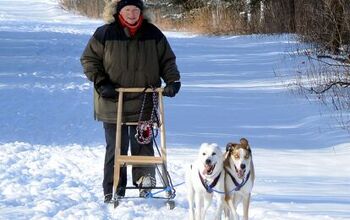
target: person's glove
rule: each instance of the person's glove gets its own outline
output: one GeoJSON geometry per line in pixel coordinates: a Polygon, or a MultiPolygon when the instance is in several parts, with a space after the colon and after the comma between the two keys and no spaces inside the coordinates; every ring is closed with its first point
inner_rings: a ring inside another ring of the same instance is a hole
{"type": "Polygon", "coordinates": [[[173,97],[177,94],[181,86],[181,82],[177,81],[178,82],[174,82],[167,84],[164,88],[163,93],[162,93],[164,96],[173,97]]]}
{"type": "Polygon", "coordinates": [[[118,98],[118,93],[115,89],[117,88],[112,84],[113,83],[109,81],[105,81],[101,83],[97,85],[96,84],[96,89],[99,95],[103,97],[103,98],[107,98],[114,99],[114,100],[118,98]]]}

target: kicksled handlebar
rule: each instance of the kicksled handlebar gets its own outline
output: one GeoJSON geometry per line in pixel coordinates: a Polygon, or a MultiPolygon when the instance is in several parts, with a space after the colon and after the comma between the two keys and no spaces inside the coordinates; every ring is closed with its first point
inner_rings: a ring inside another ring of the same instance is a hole
{"type": "Polygon", "coordinates": [[[160,93],[163,92],[164,88],[154,88],[156,89],[148,88],[116,88],[116,91],[119,92],[128,92],[126,93],[131,92],[156,92],[160,93]]]}

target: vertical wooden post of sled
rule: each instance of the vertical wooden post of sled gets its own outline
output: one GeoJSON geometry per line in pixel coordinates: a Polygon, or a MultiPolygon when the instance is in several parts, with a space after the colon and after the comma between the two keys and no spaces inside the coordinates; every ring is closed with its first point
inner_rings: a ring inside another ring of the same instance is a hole
{"type": "Polygon", "coordinates": [[[164,116],[164,112],[163,97],[162,93],[163,89],[159,89],[158,92],[159,113],[160,127],[160,131],[161,137],[160,135],[161,147],[161,156],[163,160],[162,173],[162,178],[163,176],[165,183],[164,181],[165,186],[170,186],[167,171],[167,163],[166,144],[165,127],[164,116]]]}
{"type": "Polygon", "coordinates": [[[119,91],[119,93],[117,105],[117,113],[116,132],[116,144],[115,149],[114,168],[114,173],[113,192],[114,197],[116,194],[119,181],[120,173],[120,163],[117,162],[117,158],[119,158],[121,153],[120,151],[121,147],[121,132],[122,122],[123,102],[123,91],[119,91]]]}

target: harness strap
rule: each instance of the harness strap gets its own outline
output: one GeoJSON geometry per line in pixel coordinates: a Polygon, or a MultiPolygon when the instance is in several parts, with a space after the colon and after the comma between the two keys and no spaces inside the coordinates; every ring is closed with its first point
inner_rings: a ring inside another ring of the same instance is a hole
{"type": "Polygon", "coordinates": [[[234,191],[238,191],[245,185],[248,180],[250,176],[250,170],[248,173],[246,177],[247,178],[243,180],[242,183],[239,184],[232,174],[227,170],[226,170],[229,175],[234,183],[236,187],[237,188],[234,188],[231,192],[234,190],[234,191]]]}
{"type": "Polygon", "coordinates": [[[210,185],[207,184],[207,180],[203,179],[203,178],[198,170],[198,174],[202,184],[208,193],[212,193],[213,191],[213,189],[216,185],[217,184],[221,174],[221,171],[219,174],[210,185]]]}

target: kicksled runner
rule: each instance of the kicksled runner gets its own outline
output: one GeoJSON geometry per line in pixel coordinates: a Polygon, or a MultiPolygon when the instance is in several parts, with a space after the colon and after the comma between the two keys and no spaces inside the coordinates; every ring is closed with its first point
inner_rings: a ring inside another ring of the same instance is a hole
{"type": "Polygon", "coordinates": [[[164,199],[168,209],[174,209],[175,205],[174,199],[176,195],[174,187],[167,169],[166,141],[165,133],[164,120],[163,89],[161,88],[119,88],[115,90],[119,93],[117,105],[116,141],[115,154],[114,168],[113,197],[111,201],[115,209],[122,200],[130,198],[140,198],[138,197],[127,197],[119,198],[116,192],[120,177],[120,168],[128,165],[143,166],[154,166],[157,174],[162,185],[151,187],[142,187],[126,186],[125,189],[148,189],[148,193],[143,197],[146,199],[164,199]],[[137,125],[137,141],[140,143],[153,141],[155,150],[155,156],[141,156],[121,155],[121,131],[122,125],[137,125]],[[144,99],[140,114],[140,120],[137,122],[123,122],[123,103],[124,93],[136,93],[143,93],[144,99]],[[141,117],[143,110],[147,93],[151,93],[153,97],[153,107],[151,119],[148,121],[141,121],[141,117]],[[160,132],[160,149],[158,146],[156,140],[158,133],[158,128],[160,132]],[[155,192],[151,192],[150,190],[159,190],[155,192]]]}

